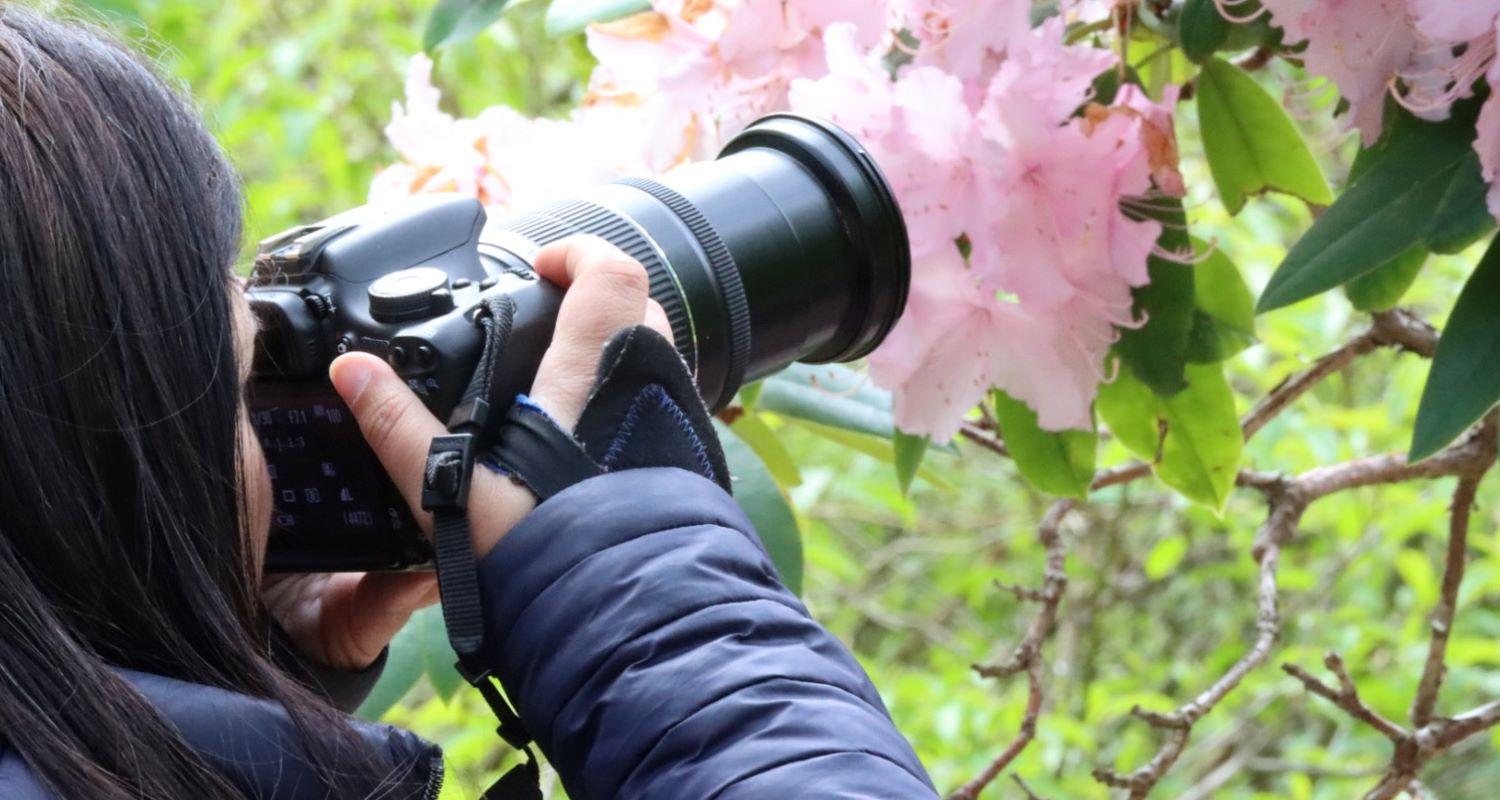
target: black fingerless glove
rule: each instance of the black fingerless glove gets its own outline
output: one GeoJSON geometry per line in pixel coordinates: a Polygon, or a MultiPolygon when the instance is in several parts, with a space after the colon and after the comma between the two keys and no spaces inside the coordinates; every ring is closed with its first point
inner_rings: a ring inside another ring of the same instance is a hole
{"type": "Polygon", "coordinates": [[[499,428],[497,440],[480,462],[524,484],[542,502],[571,485],[607,472],[648,467],[676,467],[698,473],[730,491],[729,475],[720,443],[684,361],[670,342],[650,327],[641,325],[618,332],[606,345],[591,392],[573,433],[566,432],[542,409],[525,396],[519,397],[499,428]]]}

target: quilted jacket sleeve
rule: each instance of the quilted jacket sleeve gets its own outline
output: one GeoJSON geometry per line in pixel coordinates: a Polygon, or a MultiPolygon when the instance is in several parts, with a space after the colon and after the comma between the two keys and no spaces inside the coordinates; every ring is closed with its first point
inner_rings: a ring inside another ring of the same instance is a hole
{"type": "Polygon", "coordinates": [[[525,724],[575,800],[658,798],[689,800],[757,798],[936,798],[936,793],[912,749],[895,727],[866,674],[842,644],[819,625],[779,579],[752,527],[729,496],[708,480],[678,469],[637,469],[609,474],[575,485],[544,503],[502,540],[480,565],[487,626],[485,656],[501,679],[525,724]]]}

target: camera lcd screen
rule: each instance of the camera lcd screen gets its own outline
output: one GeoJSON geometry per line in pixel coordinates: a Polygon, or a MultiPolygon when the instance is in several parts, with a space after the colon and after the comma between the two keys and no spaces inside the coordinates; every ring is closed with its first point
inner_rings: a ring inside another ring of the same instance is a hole
{"type": "Polygon", "coordinates": [[[301,571],[311,562],[349,570],[403,568],[425,560],[425,541],[400,494],[365,441],[351,412],[330,386],[310,381],[254,380],[250,394],[250,418],[264,451],[274,502],[266,565],[269,571],[301,571]]]}

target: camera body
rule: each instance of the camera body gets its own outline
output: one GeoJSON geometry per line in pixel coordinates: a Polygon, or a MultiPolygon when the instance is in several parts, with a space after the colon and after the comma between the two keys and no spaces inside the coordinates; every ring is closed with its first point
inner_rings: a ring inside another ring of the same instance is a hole
{"type": "Polygon", "coordinates": [[[266,453],[277,505],[266,567],[273,571],[401,569],[426,564],[432,556],[409,511],[359,433],[351,414],[326,380],[327,365],[337,356],[357,349],[384,358],[439,419],[446,419],[467,387],[483,341],[472,317],[484,297],[511,294],[517,311],[497,375],[504,398],[525,391],[549,340],[562,290],[536,276],[528,263],[535,244],[518,236],[511,239],[519,254],[480,240],[487,214],[475,198],[429,194],[392,208],[362,207],[318,223],[293,229],[262,241],[247,293],[259,326],[251,392],[251,419],[266,453]]]}
{"type": "MultiPolygon", "coordinates": [[[[482,257],[479,238],[486,221],[485,211],[476,199],[453,195],[425,195],[392,209],[362,207],[322,222],[285,232],[261,242],[249,293],[262,330],[253,371],[261,379],[321,379],[334,357],[357,349],[384,358],[441,420],[446,418],[467,385],[482,342],[472,317],[482,298],[499,294],[513,295],[517,309],[508,356],[515,360],[497,372],[501,379],[529,377],[548,339],[562,291],[537,277],[529,264],[531,253],[514,254],[489,241],[482,257]]],[[[535,244],[515,236],[516,249],[531,251],[535,244]]],[[[511,396],[529,387],[518,384],[501,396],[511,396]]]]}
{"type": "Polygon", "coordinates": [[[276,504],[266,561],[267,571],[318,572],[422,568],[431,562],[431,548],[326,376],[331,360],[350,351],[364,351],[385,359],[439,419],[448,420],[471,381],[484,341],[473,317],[486,299],[504,294],[515,308],[490,395],[508,399],[528,390],[551,336],[563,291],[536,276],[531,264],[539,247],[570,235],[589,234],[605,239],[643,265],[701,398],[711,411],[726,406],[743,384],[800,360],[813,363],[859,359],[883,341],[904,308],[910,280],[910,247],[895,195],[868,153],[849,134],[826,122],[781,113],[757,121],[726,144],[718,159],[677,169],[664,181],[637,178],[596,186],[564,200],[490,223],[478,200],[454,195],[420,195],[392,208],[366,206],[262,241],[247,293],[259,326],[249,406],[266,458],[276,504]]]}

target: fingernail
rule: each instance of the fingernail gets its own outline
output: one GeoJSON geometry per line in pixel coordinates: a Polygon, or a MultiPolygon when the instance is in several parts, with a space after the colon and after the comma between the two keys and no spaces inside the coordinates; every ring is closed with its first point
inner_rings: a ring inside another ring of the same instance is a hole
{"type": "Polygon", "coordinates": [[[360,358],[350,358],[336,362],[330,376],[337,391],[347,404],[352,405],[356,402],[367,386],[373,376],[373,369],[360,358]]]}

